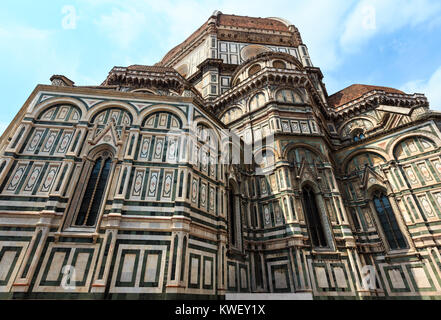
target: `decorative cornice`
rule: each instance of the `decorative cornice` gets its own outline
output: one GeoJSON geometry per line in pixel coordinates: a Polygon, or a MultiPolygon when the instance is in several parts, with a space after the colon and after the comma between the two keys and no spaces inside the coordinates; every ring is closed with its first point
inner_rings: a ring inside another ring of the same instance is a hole
{"type": "Polygon", "coordinates": [[[304,71],[285,69],[279,69],[266,67],[254,75],[248,78],[244,81],[231,88],[217,98],[209,104],[217,114],[223,111],[227,105],[233,103],[250,92],[267,84],[280,84],[281,82],[293,86],[305,87],[312,96],[311,97],[315,103],[320,106],[325,116],[327,116],[327,105],[323,103],[319,94],[315,88],[308,74],[304,71]]]}
{"type": "Polygon", "coordinates": [[[388,93],[381,90],[374,90],[365,94],[359,98],[348,103],[330,112],[330,115],[333,120],[343,120],[347,118],[366,111],[374,109],[379,104],[413,106],[419,105],[424,106],[428,106],[428,101],[424,94],[415,94],[412,95],[406,94],[388,93]]]}

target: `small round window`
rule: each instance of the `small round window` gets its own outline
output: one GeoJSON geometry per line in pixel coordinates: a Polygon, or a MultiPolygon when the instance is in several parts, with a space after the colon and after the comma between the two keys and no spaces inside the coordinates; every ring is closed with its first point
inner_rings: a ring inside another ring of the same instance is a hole
{"type": "Polygon", "coordinates": [[[279,69],[286,69],[286,64],[282,61],[274,61],[273,63],[273,67],[279,69]]]}
{"type": "Polygon", "coordinates": [[[259,65],[254,65],[249,69],[248,74],[250,77],[255,74],[259,72],[261,70],[261,66],[259,65]]]}

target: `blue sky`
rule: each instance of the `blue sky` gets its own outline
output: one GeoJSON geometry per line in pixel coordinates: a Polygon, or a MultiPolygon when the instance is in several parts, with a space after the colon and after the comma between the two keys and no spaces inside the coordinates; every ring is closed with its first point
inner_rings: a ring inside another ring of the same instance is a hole
{"type": "Polygon", "coordinates": [[[0,57],[2,73],[0,80],[0,132],[2,132],[18,111],[37,84],[49,84],[51,75],[62,74],[70,78],[78,85],[97,85],[103,81],[112,67],[116,65],[144,64],[151,65],[157,62],[173,47],[182,41],[207,20],[215,9],[224,13],[260,17],[280,17],[286,19],[298,27],[309,49],[314,65],[321,68],[329,95],[351,84],[356,83],[390,86],[410,92],[424,93],[428,96],[432,109],[441,110],[441,0],[316,0],[312,1],[276,0],[212,0],[208,1],[188,0],[19,0],[2,0],[0,4],[0,57]]]}

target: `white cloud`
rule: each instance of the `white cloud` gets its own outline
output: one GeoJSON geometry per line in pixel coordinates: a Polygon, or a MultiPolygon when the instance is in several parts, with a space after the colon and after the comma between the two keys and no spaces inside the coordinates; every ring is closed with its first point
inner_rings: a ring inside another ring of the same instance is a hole
{"type": "Polygon", "coordinates": [[[422,93],[426,95],[430,103],[431,109],[441,111],[441,65],[433,74],[428,80],[416,80],[407,83],[400,89],[408,93],[422,93]]]}
{"type": "Polygon", "coordinates": [[[50,31],[44,30],[23,26],[9,26],[7,27],[0,27],[0,40],[1,38],[3,43],[3,41],[8,41],[14,39],[17,41],[42,41],[47,40],[50,35],[50,31]]]}
{"type": "Polygon", "coordinates": [[[329,70],[333,70],[339,66],[342,58],[338,52],[339,35],[344,31],[342,21],[352,7],[354,0],[336,0],[332,1],[322,0],[308,1],[272,0],[270,7],[267,0],[240,1],[234,0],[221,0],[206,2],[191,0],[165,0],[160,2],[151,2],[150,5],[153,10],[165,17],[169,29],[167,42],[170,44],[170,48],[181,42],[207,20],[214,10],[218,10],[226,14],[244,15],[258,17],[282,17],[298,27],[304,41],[308,46],[314,64],[329,70]]]}
{"type": "Polygon", "coordinates": [[[345,29],[341,37],[340,42],[343,51],[350,53],[356,52],[372,38],[379,34],[391,33],[407,26],[414,27],[426,22],[430,23],[432,19],[438,17],[441,11],[441,3],[438,1],[422,0],[362,0],[357,5],[347,19],[345,23],[345,29]]]}
{"type": "Polygon", "coordinates": [[[123,9],[113,8],[111,14],[107,15],[102,15],[96,23],[102,31],[103,30],[110,39],[118,44],[123,48],[128,48],[140,36],[147,25],[147,20],[145,14],[141,11],[129,7],[123,9]]]}

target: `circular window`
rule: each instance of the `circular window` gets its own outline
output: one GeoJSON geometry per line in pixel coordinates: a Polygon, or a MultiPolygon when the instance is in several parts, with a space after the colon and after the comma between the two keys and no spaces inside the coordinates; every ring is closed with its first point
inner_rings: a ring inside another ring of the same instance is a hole
{"type": "Polygon", "coordinates": [[[261,53],[271,51],[270,49],[262,45],[247,45],[249,46],[245,46],[241,51],[241,56],[244,61],[248,60],[256,56],[261,53]]]}
{"type": "Polygon", "coordinates": [[[249,77],[250,77],[255,74],[259,72],[261,70],[261,66],[257,64],[255,65],[254,65],[249,69],[248,73],[249,77]]]}
{"type": "Polygon", "coordinates": [[[282,61],[274,61],[273,63],[273,67],[279,69],[286,69],[286,64],[282,61]]]}

